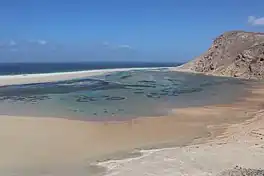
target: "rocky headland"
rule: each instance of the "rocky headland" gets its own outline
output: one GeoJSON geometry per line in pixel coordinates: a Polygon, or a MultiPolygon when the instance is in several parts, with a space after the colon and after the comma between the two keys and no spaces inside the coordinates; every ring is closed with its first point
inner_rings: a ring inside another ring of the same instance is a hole
{"type": "Polygon", "coordinates": [[[243,78],[248,79],[264,79],[264,33],[259,33],[240,31],[230,31],[224,33],[218,37],[214,40],[212,45],[205,53],[191,61],[175,69],[177,71],[182,71],[195,72],[220,76],[227,76],[243,78]]]}

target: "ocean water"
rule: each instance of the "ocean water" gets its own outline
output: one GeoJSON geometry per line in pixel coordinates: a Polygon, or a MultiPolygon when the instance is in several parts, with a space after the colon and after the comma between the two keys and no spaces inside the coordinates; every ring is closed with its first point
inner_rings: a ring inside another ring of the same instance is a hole
{"type": "Polygon", "coordinates": [[[103,121],[108,120],[125,120],[141,116],[160,116],[169,114],[173,108],[208,105],[208,104],[227,103],[232,101],[240,96],[244,91],[244,82],[236,79],[215,77],[183,73],[173,72],[163,69],[147,69],[143,70],[136,70],[124,71],[81,79],[46,83],[0,87],[0,114],[11,115],[55,117],[60,117],[76,119],[103,121]]]}
{"type": "Polygon", "coordinates": [[[135,68],[156,67],[171,67],[180,65],[180,63],[160,63],[140,62],[77,62],[73,63],[0,63],[0,75],[10,75],[25,74],[44,73],[65,72],[77,71],[90,70],[104,69],[121,68],[135,68]]]}

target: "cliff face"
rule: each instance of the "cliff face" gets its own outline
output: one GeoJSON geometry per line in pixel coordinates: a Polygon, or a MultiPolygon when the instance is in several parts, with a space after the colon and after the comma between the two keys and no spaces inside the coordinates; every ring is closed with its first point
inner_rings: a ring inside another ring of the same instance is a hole
{"type": "Polygon", "coordinates": [[[239,31],[231,31],[225,33],[221,35],[215,39],[212,45],[207,52],[186,64],[182,65],[178,70],[184,70],[204,73],[208,74],[230,76],[234,77],[238,77],[250,79],[264,79],[264,33],[258,33],[239,31]]]}

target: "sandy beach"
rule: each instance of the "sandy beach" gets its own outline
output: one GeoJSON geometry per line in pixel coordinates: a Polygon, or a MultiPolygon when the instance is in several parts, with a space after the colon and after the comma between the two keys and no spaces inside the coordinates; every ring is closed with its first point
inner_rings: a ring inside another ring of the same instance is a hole
{"type": "MultiPolygon", "coordinates": [[[[156,117],[139,117],[136,119],[120,122],[94,122],[71,120],[49,117],[44,118],[9,116],[0,115],[0,139],[1,143],[0,148],[0,175],[10,175],[14,174],[23,175],[43,175],[47,174],[59,176],[62,175],[87,175],[87,173],[95,175],[106,173],[109,175],[144,175],[153,173],[159,175],[181,175],[185,174],[194,175],[209,175],[232,167],[236,165],[240,165],[244,167],[261,167],[260,164],[255,165],[251,163],[263,163],[263,151],[259,148],[263,144],[260,138],[254,138],[254,142],[245,142],[240,136],[247,137],[243,134],[250,134],[248,127],[257,133],[262,134],[258,129],[261,123],[262,117],[261,111],[263,107],[264,89],[264,85],[259,83],[251,86],[248,91],[248,95],[233,103],[229,104],[200,107],[195,107],[176,109],[170,116],[156,117]],[[171,149],[157,150],[157,152],[147,151],[148,154],[132,160],[100,162],[97,166],[90,166],[91,162],[95,163],[102,160],[111,159],[122,156],[141,156],[140,152],[129,153],[137,149],[146,149],[159,148],[188,145],[185,147],[171,149]],[[230,151],[236,156],[241,156],[255,160],[246,164],[248,162],[239,161],[231,156],[224,160],[224,156],[229,155],[230,151]],[[203,163],[207,166],[194,165],[193,161],[197,164],[199,159],[199,163],[203,163]],[[139,164],[142,162],[146,163],[146,165],[139,164]],[[249,147],[250,151],[246,149],[249,147]]],[[[251,135],[247,140],[253,140],[251,135]]]]}
{"type": "Polygon", "coordinates": [[[12,1],[2,0],[0,4],[1,20],[0,45],[0,176],[264,176],[264,1],[200,1],[194,0],[178,1],[174,0],[140,1],[126,1],[122,0],[106,1],[66,1],[46,0],[12,1]]]}
{"type": "Polygon", "coordinates": [[[234,104],[227,106],[218,106],[207,108],[190,108],[188,112],[184,110],[180,110],[182,113],[190,115],[194,117],[198,114],[203,116],[210,116],[212,121],[218,116],[227,120],[217,124],[207,125],[207,128],[211,135],[206,138],[195,139],[190,145],[173,148],[150,150],[142,150],[143,156],[134,159],[116,160],[112,160],[100,163],[99,165],[106,167],[109,169],[108,175],[114,176],[125,175],[129,176],[136,175],[162,175],[166,176],[197,175],[202,176],[217,175],[221,176],[238,175],[263,175],[264,151],[264,133],[263,129],[264,117],[263,104],[264,88],[262,83],[257,86],[254,86],[251,91],[251,94],[244,99],[234,104]],[[241,120],[245,117],[251,117],[240,122],[231,121],[239,116],[241,120]]]}
{"type": "Polygon", "coordinates": [[[157,69],[166,68],[164,67],[153,67],[151,68],[123,68],[111,69],[91,70],[85,71],[67,72],[51,73],[33,74],[13,75],[0,75],[0,86],[17,85],[23,84],[42,83],[48,82],[61,81],[75,79],[79,79],[97,75],[107,74],[115,72],[124,71],[138,70],[153,69],[157,69]]]}

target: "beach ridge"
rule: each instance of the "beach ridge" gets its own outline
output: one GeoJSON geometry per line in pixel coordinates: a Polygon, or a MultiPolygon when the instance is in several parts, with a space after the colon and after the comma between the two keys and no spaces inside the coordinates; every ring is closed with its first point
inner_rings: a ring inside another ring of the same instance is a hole
{"type": "Polygon", "coordinates": [[[83,71],[66,72],[48,73],[27,74],[13,75],[0,75],[0,86],[17,85],[24,84],[41,83],[52,82],[69,80],[74,79],[80,79],[92,76],[94,76],[116,72],[126,71],[139,70],[147,70],[156,69],[171,68],[169,67],[146,67],[144,68],[126,68],[106,69],[91,70],[83,71]]]}

